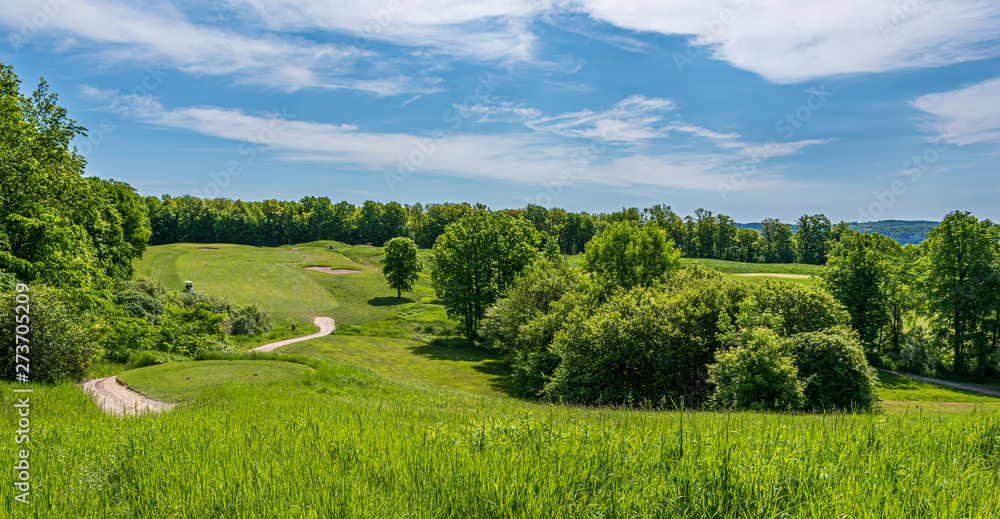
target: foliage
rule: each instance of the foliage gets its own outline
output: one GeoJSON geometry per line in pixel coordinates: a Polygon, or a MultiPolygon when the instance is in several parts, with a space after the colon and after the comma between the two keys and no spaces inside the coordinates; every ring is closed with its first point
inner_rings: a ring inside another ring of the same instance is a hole
{"type": "Polygon", "coordinates": [[[730,348],[718,351],[715,356],[716,362],[708,367],[709,381],[716,387],[711,397],[711,404],[718,409],[771,410],[790,411],[800,409],[804,401],[803,390],[798,378],[798,372],[793,358],[782,351],[778,334],[765,326],[742,331],[739,341],[730,348]]]}
{"type": "Polygon", "coordinates": [[[98,353],[95,342],[85,326],[87,320],[80,318],[71,300],[61,291],[40,285],[33,285],[27,290],[19,294],[28,298],[28,303],[17,301],[18,292],[11,291],[0,294],[0,360],[3,364],[0,370],[5,380],[14,380],[16,375],[24,371],[15,371],[15,355],[22,355],[28,358],[29,380],[39,382],[45,381],[78,380],[86,371],[87,366],[98,353]],[[17,339],[16,335],[28,340],[17,339]]]}
{"type": "Polygon", "coordinates": [[[164,303],[160,300],[146,292],[132,289],[127,289],[115,294],[113,301],[123,308],[126,313],[133,318],[140,318],[144,319],[151,324],[157,324],[159,317],[164,312],[164,303]]]}
{"type": "Polygon", "coordinates": [[[482,323],[481,336],[487,346],[501,351],[510,359],[512,370],[512,386],[519,396],[534,397],[538,396],[561,359],[550,348],[556,334],[562,327],[571,312],[579,307],[585,307],[590,304],[584,282],[574,269],[562,263],[544,260],[529,269],[516,280],[504,296],[488,309],[482,323]]]}
{"type": "Polygon", "coordinates": [[[795,241],[798,248],[797,253],[800,262],[820,265],[826,263],[830,239],[831,223],[825,215],[818,214],[816,215],[805,215],[799,218],[795,233],[795,241]]]}
{"type": "Polygon", "coordinates": [[[411,291],[419,278],[419,273],[423,266],[418,257],[417,245],[411,239],[403,237],[397,237],[390,240],[385,246],[385,256],[382,261],[384,274],[390,287],[397,290],[397,297],[401,297],[401,291],[411,291]]]}
{"type": "Polygon", "coordinates": [[[821,331],[796,334],[784,340],[781,349],[794,355],[799,377],[802,382],[806,408],[817,410],[871,411],[878,407],[877,378],[875,371],[868,365],[864,352],[854,332],[845,326],[821,331]]]}
{"type": "Polygon", "coordinates": [[[227,316],[212,312],[207,303],[199,302],[192,306],[180,306],[168,304],[163,315],[163,319],[156,342],[156,347],[162,351],[186,355],[193,354],[202,349],[220,349],[224,347],[225,341],[225,332],[220,324],[227,316]]]}
{"type": "Polygon", "coordinates": [[[908,295],[908,288],[905,283],[907,261],[899,244],[884,236],[876,234],[852,234],[843,237],[834,247],[822,272],[823,285],[847,310],[851,317],[851,325],[856,330],[867,352],[878,353],[883,349],[883,342],[889,341],[892,349],[898,349],[899,339],[902,329],[902,319],[908,295]]]}
{"type": "Polygon", "coordinates": [[[583,264],[584,270],[594,274],[602,285],[612,288],[617,287],[628,289],[637,286],[647,286],[656,282],[680,268],[679,260],[681,252],[674,248],[673,242],[666,240],[666,233],[653,224],[641,227],[633,221],[622,221],[610,224],[587,244],[583,264]]]}
{"type": "Polygon", "coordinates": [[[460,321],[467,339],[475,339],[486,310],[513,282],[521,271],[534,262],[537,255],[538,233],[530,224],[523,220],[518,220],[504,213],[473,212],[466,215],[458,222],[452,225],[439,237],[431,254],[432,281],[439,297],[448,310],[448,315],[460,321]]]}
{"type": "Polygon", "coordinates": [[[929,232],[928,239],[923,248],[921,288],[927,300],[927,308],[941,330],[949,336],[953,354],[954,372],[961,375],[972,373],[991,376],[997,369],[992,356],[1000,346],[1000,227],[987,220],[978,220],[968,212],[956,211],[947,215],[941,223],[929,232]]]}

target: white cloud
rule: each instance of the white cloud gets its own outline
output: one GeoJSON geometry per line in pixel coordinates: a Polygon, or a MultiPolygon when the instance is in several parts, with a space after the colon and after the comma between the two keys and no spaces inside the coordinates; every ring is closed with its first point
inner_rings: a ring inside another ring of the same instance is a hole
{"type": "Polygon", "coordinates": [[[713,57],[780,83],[793,83],[842,74],[885,71],[938,66],[997,55],[1000,20],[1000,3],[990,0],[899,0],[892,2],[875,2],[864,0],[708,0],[583,0],[583,10],[595,18],[628,29],[674,35],[692,35],[692,44],[708,48],[713,57]]]}
{"type": "Polygon", "coordinates": [[[924,126],[927,131],[946,137],[950,141],[960,145],[980,143],[1000,143],[1000,78],[995,78],[964,88],[947,92],[924,95],[911,103],[914,107],[930,114],[933,118],[924,126]]]}
{"type": "MultiPolygon", "coordinates": [[[[252,148],[289,162],[314,162],[370,170],[373,174],[398,173],[401,163],[409,161],[417,170],[458,177],[499,180],[538,186],[545,179],[566,179],[569,185],[575,183],[621,187],[640,185],[687,189],[714,190],[731,176],[728,167],[740,160],[736,155],[689,152],[655,155],[643,153],[619,154],[609,144],[606,152],[593,154],[583,162],[580,153],[588,148],[562,136],[546,132],[500,135],[446,134],[438,138],[402,133],[381,133],[366,131],[353,125],[300,121],[278,114],[251,114],[241,110],[207,106],[166,109],[152,96],[119,96],[117,92],[84,87],[85,93],[96,99],[118,100],[131,107],[134,118],[154,125],[191,131],[204,135],[247,144],[237,145],[242,154],[252,148]]],[[[777,177],[761,178],[745,187],[751,190],[795,189],[805,185],[777,177]]],[[[663,106],[662,100],[630,100],[622,106],[641,104],[663,106]]]]}
{"type": "MultiPolygon", "coordinates": [[[[87,58],[105,62],[136,61],[176,68],[195,75],[234,76],[238,81],[289,91],[311,87],[334,89],[346,88],[368,91],[383,95],[393,95],[405,92],[436,91],[435,87],[418,79],[378,71],[376,77],[359,77],[355,70],[358,61],[374,55],[369,51],[350,46],[315,43],[299,38],[265,34],[254,36],[191,22],[169,4],[160,4],[157,10],[141,9],[117,2],[97,0],[74,0],[60,4],[60,11],[38,29],[57,37],[61,49],[90,51],[87,58]]],[[[36,14],[38,7],[30,2],[15,2],[0,9],[0,23],[16,28],[36,14]]]]}

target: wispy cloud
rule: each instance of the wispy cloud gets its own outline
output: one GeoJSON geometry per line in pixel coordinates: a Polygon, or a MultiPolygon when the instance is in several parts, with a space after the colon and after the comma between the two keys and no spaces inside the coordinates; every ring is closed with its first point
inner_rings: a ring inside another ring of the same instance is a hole
{"type": "Polygon", "coordinates": [[[842,74],[873,73],[904,69],[934,67],[999,55],[1000,4],[992,0],[914,0],[907,2],[873,2],[869,0],[752,0],[582,0],[581,9],[597,19],[628,29],[672,35],[691,35],[691,44],[708,48],[713,57],[780,83],[793,83],[842,74]]]}
{"type": "Polygon", "coordinates": [[[918,98],[910,104],[916,108],[930,114],[930,120],[923,125],[926,130],[938,136],[944,136],[950,141],[960,145],[966,145],[980,143],[1000,143],[1000,78],[996,78],[964,88],[947,92],[930,94],[918,98]]]}

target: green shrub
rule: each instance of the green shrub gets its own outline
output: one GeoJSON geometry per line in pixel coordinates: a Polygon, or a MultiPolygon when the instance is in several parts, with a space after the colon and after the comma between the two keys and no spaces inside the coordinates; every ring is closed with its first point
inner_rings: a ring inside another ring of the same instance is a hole
{"type": "Polygon", "coordinates": [[[855,332],[845,326],[822,331],[798,334],[783,340],[783,349],[795,354],[795,363],[802,382],[806,408],[819,410],[869,411],[878,408],[877,379],[875,371],[868,365],[863,349],[855,332]]]}
{"type": "Polygon", "coordinates": [[[269,331],[272,326],[270,315],[260,306],[255,304],[237,306],[230,312],[230,334],[237,335],[251,336],[269,331]]]}
{"type": "Polygon", "coordinates": [[[711,398],[712,406],[722,409],[775,410],[787,411],[800,409],[804,402],[803,390],[798,378],[797,370],[792,357],[783,353],[780,346],[780,337],[772,330],[762,327],[750,330],[745,333],[736,347],[716,353],[716,364],[709,366],[709,381],[716,386],[711,398]]]}
{"type": "Polygon", "coordinates": [[[121,307],[132,317],[145,319],[151,324],[157,324],[160,316],[164,310],[164,303],[144,291],[129,289],[117,293],[114,297],[114,302],[121,307]]]}
{"type": "Polygon", "coordinates": [[[141,351],[133,352],[126,362],[125,370],[163,364],[172,360],[168,353],[159,351],[150,351],[141,351]]]}
{"type": "Polygon", "coordinates": [[[155,328],[149,325],[146,320],[122,315],[112,318],[106,318],[95,326],[96,339],[101,348],[101,357],[105,360],[113,362],[124,362],[129,359],[132,353],[136,351],[148,350],[152,345],[152,341],[155,334],[155,328]]]}
{"type": "Polygon", "coordinates": [[[18,353],[29,358],[29,380],[37,381],[78,380],[83,376],[89,364],[97,353],[96,342],[87,332],[78,312],[61,291],[34,284],[24,295],[28,296],[29,304],[19,304],[16,299],[18,293],[11,291],[0,294],[0,369],[4,379],[14,380],[16,376],[15,360],[18,353]],[[16,350],[17,346],[26,345],[15,337],[20,335],[28,340],[27,349],[16,350]],[[26,334],[18,334],[18,327],[27,332],[26,334]]]}
{"type": "Polygon", "coordinates": [[[167,305],[163,317],[163,321],[157,341],[157,348],[163,351],[185,355],[193,354],[203,349],[225,349],[225,333],[220,323],[224,320],[226,316],[212,312],[206,303],[198,303],[192,307],[183,306],[167,305]]]}

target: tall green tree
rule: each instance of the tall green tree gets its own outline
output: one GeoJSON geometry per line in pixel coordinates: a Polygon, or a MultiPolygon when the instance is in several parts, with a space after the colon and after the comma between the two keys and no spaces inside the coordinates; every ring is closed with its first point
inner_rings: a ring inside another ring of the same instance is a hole
{"type": "Polygon", "coordinates": [[[845,235],[832,250],[828,260],[821,273],[823,284],[847,310],[851,317],[851,324],[868,353],[881,352],[887,337],[897,349],[902,327],[901,317],[906,312],[903,306],[907,288],[904,284],[905,273],[901,265],[905,258],[902,247],[892,239],[879,234],[854,234],[845,235]]]}
{"type": "Polygon", "coordinates": [[[419,272],[423,268],[422,263],[419,259],[417,245],[408,237],[397,237],[390,240],[385,246],[385,255],[383,261],[383,272],[390,287],[397,290],[397,298],[401,297],[401,291],[411,291],[414,285],[419,280],[419,272]]]}
{"type": "Polygon", "coordinates": [[[769,263],[791,263],[795,261],[795,250],[792,230],[790,225],[781,223],[778,219],[770,218],[764,220],[762,228],[760,232],[764,251],[765,261],[769,263]]]}
{"type": "Polygon", "coordinates": [[[630,288],[641,285],[647,285],[680,268],[680,251],[675,248],[673,242],[666,239],[666,233],[656,225],[645,225],[641,227],[632,220],[623,220],[608,225],[601,234],[597,235],[587,244],[583,262],[583,269],[595,275],[607,288],[615,287],[630,288]]]}
{"type": "Polygon", "coordinates": [[[946,332],[954,354],[953,369],[958,374],[968,374],[974,370],[983,373],[990,367],[986,365],[990,352],[982,352],[976,366],[972,366],[970,344],[982,332],[983,318],[989,316],[997,305],[996,300],[1000,296],[995,292],[993,279],[996,275],[1000,253],[1000,231],[991,221],[977,219],[968,212],[956,211],[947,215],[940,224],[931,230],[924,245],[924,272],[922,283],[929,307],[935,319],[946,332]]]}
{"type": "Polygon", "coordinates": [[[825,215],[818,214],[816,215],[804,215],[799,218],[795,236],[799,260],[803,263],[820,265],[826,262],[830,237],[831,223],[825,215]]]}
{"type": "Polygon", "coordinates": [[[432,280],[439,297],[445,305],[449,315],[459,320],[463,326],[466,337],[471,340],[477,337],[479,327],[487,308],[513,283],[519,273],[534,262],[538,254],[539,234],[530,222],[501,213],[478,210],[467,214],[450,226],[437,239],[431,254],[432,280]]]}

